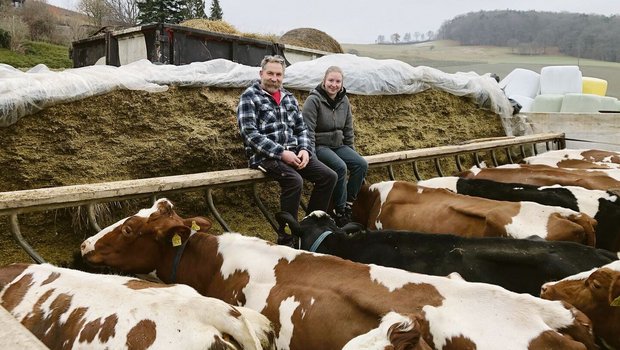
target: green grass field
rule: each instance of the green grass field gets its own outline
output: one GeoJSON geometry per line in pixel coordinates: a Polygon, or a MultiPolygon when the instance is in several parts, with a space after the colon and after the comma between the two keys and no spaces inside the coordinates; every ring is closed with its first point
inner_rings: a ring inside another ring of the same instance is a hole
{"type": "Polygon", "coordinates": [[[542,67],[553,65],[578,65],[582,72],[583,76],[605,79],[608,83],[607,95],[620,98],[620,63],[598,61],[561,55],[557,53],[553,53],[545,55],[519,55],[512,53],[510,48],[498,47],[468,46],[460,46],[456,43],[451,41],[437,41],[425,43],[405,45],[341,44],[345,52],[356,50],[360,56],[382,59],[397,59],[415,66],[429,66],[449,73],[474,71],[479,74],[490,73],[498,74],[502,78],[517,68],[528,69],[539,73],[542,67]]]}
{"type": "Polygon", "coordinates": [[[72,61],[69,57],[69,48],[65,46],[56,45],[43,42],[35,42],[29,41],[25,43],[25,53],[20,53],[14,52],[0,47],[0,63],[8,64],[15,68],[26,69],[30,68],[39,64],[45,64],[48,68],[53,69],[72,68],[72,61]]]}

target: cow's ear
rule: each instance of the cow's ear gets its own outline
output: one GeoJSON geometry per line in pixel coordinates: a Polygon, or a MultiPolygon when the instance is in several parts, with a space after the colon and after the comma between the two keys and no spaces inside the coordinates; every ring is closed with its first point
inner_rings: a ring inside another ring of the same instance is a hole
{"type": "Polygon", "coordinates": [[[156,237],[157,240],[162,240],[169,243],[174,247],[179,246],[189,238],[191,232],[191,228],[184,225],[175,225],[169,227],[164,231],[159,233],[156,237]]]}
{"type": "Polygon", "coordinates": [[[121,228],[121,232],[124,237],[132,237],[134,232],[130,225],[124,224],[123,224],[121,228]]]}
{"type": "Polygon", "coordinates": [[[161,200],[158,204],[158,212],[162,215],[170,216],[173,212],[174,214],[173,207],[173,206],[171,202],[167,200],[161,200]]]}
{"type": "Polygon", "coordinates": [[[212,226],[212,222],[208,219],[204,217],[191,217],[193,218],[189,218],[183,219],[184,224],[198,232],[208,233],[209,230],[212,226]]]}

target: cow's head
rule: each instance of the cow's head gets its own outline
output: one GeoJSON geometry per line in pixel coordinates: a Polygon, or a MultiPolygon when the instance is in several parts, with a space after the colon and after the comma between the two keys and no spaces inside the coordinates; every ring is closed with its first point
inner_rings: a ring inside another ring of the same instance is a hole
{"type": "Polygon", "coordinates": [[[609,320],[620,320],[620,262],[616,261],[606,265],[601,268],[568,277],[560,281],[547,283],[542,286],[541,293],[542,298],[554,300],[561,300],[572,305],[587,315],[593,321],[594,334],[603,342],[614,348],[620,347],[620,339],[618,335],[620,329],[617,323],[609,320]]]}
{"type": "Polygon", "coordinates": [[[88,263],[96,266],[105,265],[121,271],[133,273],[148,273],[156,269],[157,264],[162,255],[175,246],[179,245],[187,240],[192,230],[192,221],[198,225],[199,229],[194,226],[195,230],[205,232],[212,226],[209,220],[200,217],[184,219],[177,215],[173,209],[172,203],[165,198],[159,200],[150,208],[141,210],[133,216],[123,219],[112,225],[107,227],[83,242],[81,246],[81,252],[83,257],[88,263]]]}
{"type": "Polygon", "coordinates": [[[281,226],[287,223],[293,234],[301,238],[301,249],[314,251],[318,248],[318,244],[329,234],[342,234],[360,231],[363,227],[359,224],[355,223],[349,223],[341,228],[337,226],[334,220],[326,213],[322,211],[314,211],[299,222],[290,214],[286,212],[280,212],[276,213],[276,219],[281,226]],[[316,244],[317,246],[312,250],[310,249],[316,244]]]}

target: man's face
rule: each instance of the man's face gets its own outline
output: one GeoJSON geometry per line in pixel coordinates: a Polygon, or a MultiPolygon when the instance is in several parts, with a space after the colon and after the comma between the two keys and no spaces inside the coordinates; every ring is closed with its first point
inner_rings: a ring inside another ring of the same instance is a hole
{"type": "Polygon", "coordinates": [[[259,73],[261,81],[261,86],[266,92],[272,93],[278,90],[282,86],[282,82],[284,75],[283,69],[282,65],[276,62],[268,62],[265,66],[259,73]]]}

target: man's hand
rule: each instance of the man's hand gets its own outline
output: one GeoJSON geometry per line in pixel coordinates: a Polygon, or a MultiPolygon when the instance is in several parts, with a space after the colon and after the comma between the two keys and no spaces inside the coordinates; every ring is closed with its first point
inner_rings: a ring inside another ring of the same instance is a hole
{"type": "Polygon", "coordinates": [[[304,168],[305,168],[309,161],[309,157],[310,158],[308,153],[306,150],[302,150],[298,153],[297,157],[298,156],[300,160],[300,162],[297,168],[300,170],[304,168]]]}
{"type": "Polygon", "coordinates": [[[281,160],[285,163],[295,168],[299,169],[299,167],[302,161],[293,151],[284,150],[281,156],[281,160]]]}

